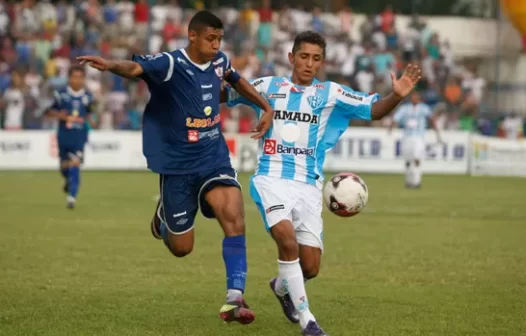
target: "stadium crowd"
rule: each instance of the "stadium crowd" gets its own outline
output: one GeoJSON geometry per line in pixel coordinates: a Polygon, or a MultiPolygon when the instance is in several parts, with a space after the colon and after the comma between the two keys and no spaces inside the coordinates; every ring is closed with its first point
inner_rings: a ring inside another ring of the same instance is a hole
{"type": "MultiPolygon", "coordinates": [[[[269,0],[264,0],[256,6],[244,1],[244,8],[222,7],[215,9],[225,23],[225,35],[222,48],[231,58],[233,66],[246,78],[271,75],[286,76],[289,71],[287,55],[291,48],[294,34],[310,28],[327,36],[328,44],[325,70],[320,79],[330,79],[364,92],[378,92],[382,94],[390,90],[389,71],[400,72],[408,62],[419,62],[423,71],[423,79],[418,88],[424,102],[434,109],[441,129],[474,130],[487,135],[495,135],[513,138],[521,135],[524,121],[520,116],[508,115],[497,123],[477,117],[484,108],[487,86],[485,79],[477,75],[476,65],[456,61],[450,44],[415,17],[405,29],[396,29],[396,13],[390,7],[360,23],[358,39],[352,32],[356,21],[352,9],[347,7],[333,13],[323,12],[319,7],[311,10],[283,7],[278,11],[271,10],[269,0]]],[[[51,102],[53,90],[66,85],[68,69],[79,55],[93,54],[111,58],[130,58],[132,54],[154,54],[164,50],[172,50],[186,46],[187,21],[196,10],[203,8],[203,2],[196,1],[193,8],[182,8],[177,1],[159,1],[150,8],[147,0],[129,1],[106,1],[90,0],[73,2],[40,0],[7,1],[0,0],[0,124],[5,130],[55,128],[55,121],[45,117],[44,113],[51,102]]],[[[87,66],[87,87],[95,96],[97,103],[96,115],[99,129],[141,129],[141,113],[148,99],[148,90],[142,81],[125,80],[110,73],[101,73],[87,66]]],[[[230,132],[248,133],[254,123],[254,113],[246,107],[222,110],[223,130],[230,132]]],[[[383,120],[371,126],[386,127],[390,121],[383,120]]]]}

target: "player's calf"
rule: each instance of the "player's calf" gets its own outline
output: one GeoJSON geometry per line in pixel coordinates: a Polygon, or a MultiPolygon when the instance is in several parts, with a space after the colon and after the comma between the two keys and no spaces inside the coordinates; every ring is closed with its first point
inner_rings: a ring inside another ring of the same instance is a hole
{"type": "MultiPolygon", "coordinates": [[[[221,309],[220,314],[220,318],[227,322],[236,321],[243,324],[251,323],[255,319],[255,315],[248,307],[244,301],[243,296],[245,290],[246,278],[248,269],[247,264],[245,230],[243,199],[239,186],[234,178],[225,177],[219,184],[214,186],[205,193],[204,198],[203,213],[208,217],[213,217],[217,218],[222,228],[225,235],[223,242],[223,258],[225,265],[227,277],[227,294],[226,303],[221,309]]],[[[205,182],[203,189],[208,185],[205,182]]]]}
{"type": "Polygon", "coordinates": [[[309,246],[305,245],[300,245],[300,263],[302,268],[303,274],[305,280],[309,280],[315,278],[318,274],[320,269],[321,259],[321,249],[318,247],[309,246]]]}

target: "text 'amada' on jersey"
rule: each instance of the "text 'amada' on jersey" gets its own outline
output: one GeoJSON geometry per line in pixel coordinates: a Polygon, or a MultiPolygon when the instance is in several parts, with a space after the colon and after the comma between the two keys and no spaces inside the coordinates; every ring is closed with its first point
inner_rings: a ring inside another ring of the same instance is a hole
{"type": "MultiPolygon", "coordinates": [[[[275,111],[273,124],[262,140],[259,155],[259,161],[256,175],[264,175],[300,181],[315,185],[321,188],[323,184],[323,165],[327,151],[335,146],[338,140],[348,127],[350,120],[356,119],[363,120],[371,120],[371,107],[379,98],[378,94],[364,94],[333,82],[322,82],[315,80],[311,86],[304,87],[293,84],[288,77],[264,77],[250,81],[256,90],[267,99],[275,111]]],[[[238,94],[231,88],[229,94],[228,105],[233,106],[241,104],[252,106],[260,116],[263,111],[238,94]]]]}
{"type": "Polygon", "coordinates": [[[230,166],[229,152],[220,128],[219,112],[221,83],[227,70],[232,70],[226,80],[235,84],[240,78],[232,68],[229,59],[220,51],[212,61],[202,65],[192,62],[183,48],[172,52],[165,52],[154,55],[134,56],[133,60],[141,65],[144,70],[142,79],[146,81],[151,95],[143,116],[143,151],[150,169],[158,174],[185,174],[202,171],[214,167],[230,166]]]}

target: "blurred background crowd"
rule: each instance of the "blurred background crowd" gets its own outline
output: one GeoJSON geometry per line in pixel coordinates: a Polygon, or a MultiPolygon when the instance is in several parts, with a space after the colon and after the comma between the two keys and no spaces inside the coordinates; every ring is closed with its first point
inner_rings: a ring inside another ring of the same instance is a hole
{"type": "MultiPolygon", "coordinates": [[[[488,101],[488,81],[479,71],[477,62],[457,58],[449,41],[443,38],[414,13],[407,25],[397,24],[397,8],[384,1],[383,9],[358,17],[350,6],[345,3],[330,11],[313,5],[290,7],[265,0],[228,5],[206,4],[199,0],[189,3],[156,0],[118,1],[54,1],[40,0],[8,1],[0,0],[0,125],[6,130],[54,128],[56,124],[43,114],[51,102],[53,91],[66,85],[68,69],[79,55],[98,55],[109,58],[129,59],[132,54],[150,54],[185,47],[188,21],[195,11],[206,7],[219,14],[225,24],[225,35],[222,48],[232,60],[233,66],[247,79],[268,75],[287,76],[290,71],[287,56],[296,33],[309,29],[323,33],[328,39],[326,66],[319,79],[334,80],[360,91],[387,94],[390,90],[390,71],[399,74],[409,62],[419,63],[423,71],[423,79],[418,87],[422,101],[434,109],[440,129],[476,131],[483,134],[511,138],[519,138],[526,126],[523,111],[501,111],[493,109],[488,101]]],[[[87,67],[87,87],[96,97],[97,129],[140,129],[143,109],[149,97],[147,88],[142,81],[125,80],[110,73],[102,73],[87,67]]],[[[255,121],[252,110],[240,107],[222,110],[223,130],[230,132],[248,132],[255,121]]],[[[391,122],[387,119],[364,126],[385,127],[391,122]]]]}

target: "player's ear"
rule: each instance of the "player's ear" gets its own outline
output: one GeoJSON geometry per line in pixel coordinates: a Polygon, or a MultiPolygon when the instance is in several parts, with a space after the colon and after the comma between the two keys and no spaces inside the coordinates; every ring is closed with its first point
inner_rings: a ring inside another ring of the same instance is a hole
{"type": "Polygon", "coordinates": [[[196,41],[197,37],[197,32],[194,30],[188,30],[188,40],[193,43],[194,42],[196,41]]]}
{"type": "Polygon", "coordinates": [[[293,66],[294,62],[294,54],[291,52],[288,53],[288,57],[290,64],[292,64],[293,66]]]}

